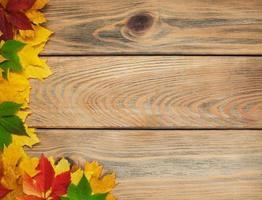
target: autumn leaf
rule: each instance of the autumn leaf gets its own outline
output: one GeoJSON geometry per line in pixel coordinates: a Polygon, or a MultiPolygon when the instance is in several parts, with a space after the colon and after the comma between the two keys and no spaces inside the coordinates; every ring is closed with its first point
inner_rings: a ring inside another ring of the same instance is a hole
{"type": "Polygon", "coordinates": [[[92,177],[99,178],[102,174],[103,168],[98,162],[94,161],[90,163],[88,162],[86,162],[84,170],[84,172],[87,178],[90,179],[92,177]]]}
{"type": "Polygon", "coordinates": [[[21,104],[17,104],[12,102],[5,102],[1,104],[0,105],[0,117],[7,116],[11,116],[15,114],[20,110],[21,106],[21,104]]]}
{"type": "Polygon", "coordinates": [[[9,0],[6,6],[6,9],[10,11],[15,11],[13,12],[18,11],[27,10],[31,8],[34,5],[35,1],[36,0],[9,0]]]}
{"type": "Polygon", "coordinates": [[[92,191],[95,193],[105,193],[109,192],[115,187],[116,183],[115,178],[116,180],[116,177],[114,173],[105,175],[106,176],[102,176],[103,167],[96,162],[95,161],[90,163],[88,162],[86,162],[85,166],[84,173],[89,180],[92,188],[92,191]]]}
{"type": "Polygon", "coordinates": [[[27,135],[23,122],[16,114],[19,110],[21,108],[21,104],[17,104],[12,102],[5,102],[0,104],[0,147],[2,150],[4,146],[6,146],[10,144],[12,140],[11,134],[23,135],[27,135]]]}
{"type": "Polygon", "coordinates": [[[70,164],[67,159],[63,158],[62,158],[57,161],[55,161],[53,157],[49,157],[49,159],[48,159],[50,162],[53,168],[54,168],[55,174],[56,175],[63,173],[63,172],[70,171],[70,164]]]}
{"type": "Polygon", "coordinates": [[[68,188],[67,195],[66,197],[62,197],[62,200],[106,200],[107,193],[101,194],[93,194],[90,184],[87,179],[86,176],[83,175],[80,181],[77,185],[71,184],[68,188]]]}
{"type": "Polygon", "coordinates": [[[8,146],[12,141],[12,137],[10,133],[0,126],[0,149],[2,149],[5,147],[3,146],[8,146]]]}
{"type": "Polygon", "coordinates": [[[47,191],[51,186],[53,180],[55,176],[55,173],[53,168],[51,164],[46,157],[42,155],[40,159],[39,165],[37,169],[41,172],[34,178],[37,184],[37,186],[41,192],[47,192],[47,191]]]}
{"type": "Polygon", "coordinates": [[[26,11],[30,9],[34,4],[36,0],[9,0],[5,3],[0,4],[0,30],[3,34],[0,39],[7,40],[8,40],[12,39],[16,30],[32,30],[32,25],[30,19],[25,15],[26,11]]]}
{"type": "Polygon", "coordinates": [[[36,169],[35,169],[38,164],[38,159],[28,157],[21,146],[17,146],[14,142],[7,147],[5,147],[3,151],[0,155],[0,164],[1,162],[0,169],[0,185],[9,190],[10,191],[6,194],[2,200],[13,200],[20,196],[22,192],[22,185],[21,183],[23,174],[28,173],[34,175],[37,173],[36,169]]]}
{"type": "Polygon", "coordinates": [[[11,190],[8,189],[1,185],[0,186],[0,198],[2,198],[6,196],[11,190]]]}
{"type": "Polygon", "coordinates": [[[21,62],[23,66],[24,70],[24,75],[28,78],[34,78],[42,80],[50,75],[51,75],[51,71],[45,60],[39,58],[38,53],[39,55],[39,50],[35,47],[34,47],[27,45],[24,49],[19,52],[19,57],[21,58],[21,62]]]}
{"type": "MultiPolygon", "coordinates": [[[[35,144],[39,143],[39,140],[35,132],[35,129],[33,128],[27,128],[29,127],[25,124],[24,124],[27,134],[28,135],[12,135],[12,139],[13,143],[14,143],[20,146],[26,146],[31,147],[35,144]]],[[[29,112],[22,110],[20,110],[17,114],[18,117],[21,118],[24,123],[25,123],[26,117],[28,116],[29,112]]]]}
{"type": "Polygon", "coordinates": [[[25,125],[26,131],[28,135],[27,136],[15,135],[13,133],[12,138],[13,143],[14,143],[20,146],[24,146],[31,147],[36,144],[39,143],[39,137],[38,139],[36,132],[35,134],[35,129],[31,128],[28,128],[27,125],[25,125]]]}
{"type": "Polygon", "coordinates": [[[56,176],[55,171],[50,161],[43,155],[42,155],[39,162],[37,169],[39,171],[37,175],[33,177],[29,176],[26,173],[23,178],[23,190],[24,194],[22,198],[21,197],[22,200],[35,199],[39,199],[46,200],[50,199],[57,200],[66,193],[68,186],[69,185],[71,180],[70,171],[63,172],[57,175],[56,176]]]}
{"type": "Polygon", "coordinates": [[[35,37],[36,33],[38,28],[44,28],[39,25],[47,21],[43,13],[38,10],[40,10],[45,7],[48,2],[48,0],[36,0],[33,6],[25,13],[26,15],[33,24],[32,28],[34,29],[32,30],[19,30],[18,34],[16,34],[16,36],[19,35],[24,39],[31,39],[35,37]]]}
{"type": "Polygon", "coordinates": [[[92,162],[86,162],[84,170],[78,169],[72,173],[71,178],[72,176],[72,184],[77,185],[78,185],[80,181],[85,176],[88,181],[92,191],[92,194],[97,194],[99,198],[101,198],[99,194],[107,194],[106,196],[106,200],[115,200],[115,197],[110,193],[115,186],[116,184],[115,178],[116,179],[115,173],[109,174],[102,176],[103,168],[98,162],[94,161],[92,162]]]}
{"type": "Polygon", "coordinates": [[[90,182],[93,192],[96,193],[103,193],[110,192],[115,186],[116,185],[115,181],[116,177],[115,173],[113,173],[104,176],[100,178],[91,177],[90,182]]]}
{"type": "Polygon", "coordinates": [[[34,29],[34,34],[32,37],[28,37],[20,34],[21,35],[16,35],[15,39],[27,44],[20,52],[19,50],[19,56],[24,70],[23,73],[27,78],[32,78],[41,79],[41,80],[51,75],[51,71],[45,60],[39,58],[39,54],[43,49],[48,39],[52,33],[52,32],[40,26],[35,26],[34,29]]]}
{"type": "Polygon", "coordinates": [[[11,73],[10,73],[8,81],[4,79],[0,76],[0,86],[1,84],[0,91],[0,103],[3,102],[9,101],[24,105],[22,107],[24,108],[28,106],[29,99],[30,85],[28,79],[21,74],[11,73]]]}
{"type": "Polygon", "coordinates": [[[49,1],[50,0],[36,0],[34,5],[33,5],[31,9],[35,10],[39,10],[44,8],[47,4],[49,1]]]}
{"type": "Polygon", "coordinates": [[[9,71],[14,72],[22,72],[23,68],[20,62],[20,59],[17,53],[25,46],[25,44],[19,41],[11,40],[9,40],[5,42],[0,50],[1,55],[6,59],[6,60],[0,63],[0,67],[3,71],[2,76],[6,79],[8,79],[8,75],[9,71]]]}

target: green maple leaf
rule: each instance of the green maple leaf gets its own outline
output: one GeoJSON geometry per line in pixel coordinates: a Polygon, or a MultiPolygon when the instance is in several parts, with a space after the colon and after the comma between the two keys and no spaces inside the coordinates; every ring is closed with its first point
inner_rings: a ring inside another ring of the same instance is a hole
{"type": "Polygon", "coordinates": [[[1,149],[5,146],[9,145],[12,141],[12,139],[11,134],[22,135],[27,135],[23,122],[16,114],[20,109],[21,108],[21,104],[17,104],[12,102],[5,102],[1,104],[0,105],[0,149],[1,149]]]}
{"type": "Polygon", "coordinates": [[[105,200],[107,195],[107,193],[101,194],[92,194],[92,190],[90,184],[84,174],[80,181],[78,185],[71,184],[68,188],[67,195],[66,197],[63,197],[60,199],[65,200],[105,200]]]}
{"type": "Polygon", "coordinates": [[[2,74],[3,78],[7,80],[9,71],[16,72],[20,72],[23,70],[22,66],[20,62],[19,56],[17,54],[25,45],[24,43],[14,40],[9,40],[5,42],[0,50],[0,53],[6,60],[1,63],[0,64],[0,69],[1,67],[3,71],[2,74]]]}
{"type": "Polygon", "coordinates": [[[22,105],[21,104],[17,104],[12,102],[3,102],[5,103],[1,103],[0,106],[0,117],[3,117],[15,115],[20,109],[22,105]]]}
{"type": "Polygon", "coordinates": [[[2,149],[5,147],[3,146],[7,146],[12,142],[12,138],[11,134],[4,129],[0,126],[0,149],[2,149]]]}

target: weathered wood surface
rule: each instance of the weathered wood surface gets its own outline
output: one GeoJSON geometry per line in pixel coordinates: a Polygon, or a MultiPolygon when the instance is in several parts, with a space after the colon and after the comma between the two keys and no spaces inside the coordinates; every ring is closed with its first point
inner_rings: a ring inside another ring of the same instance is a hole
{"type": "Polygon", "coordinates": [[[48,58],[50,65],[53,66],[54,75],[43,82],[34,81],[32,88],[31,108],[33,113],[28,120],[30,126],[52,128],[169,128],[262,128],[262,57],[193,57],[189,56],[183,57],[161,57],[157,56],[143,57],[123,57],[115,56],[111,57],[52,57],[48,58]]]}
{"type": "Polygon", "coordinates": [[[39,155],[43,152],[49,155],[55,155],[59,157],[65,156],[78,163],[82,163],[86,160],[97,160],[104,164],[106,169],[116,171],[118,175],[119,184],[114,192],[120,200],[149,200],[153,199],[158,200],[230,200],[261,200],[262,192],[262,131],[148,131],[139,131],[79,130],[38,130],[42,144],[29,151],[33,155],[39,155]]]}
{"type": "Polygon", "coordinates": [[[46,11],[48,20],[47,27],[56,32],[49,43],[45,54],[54,72],[53,76],[43,82],[33,81],[31,103],[32,114],[27,121],[31,127],[46,128],[38,130],[41,144],[29,150],[30,154],[37,155],[43,153],[57,157],[65,156],[76,162],[83,163],[86,159],[100,161],[107,169],[115,171],[118,176],[119,184],[114,192],[120,200],[260,200],[262,196],[262,130],[187,130],[181,131],[169,130],[102,130],[104,128],[145,129],[262,129],[262,57],[248,57],[248,55],[262,55],[262,0],[130,0],[51,0],[46,11]],[[241,56],[148,56],[147,55],[163,55],[243,55],[241,56]],[[83,57],[74,57],[74,55],[98,55],[83,57]],[[100,55],[123,55],[105,57],[100,55]],[[85,128],[96,129],[100,130],[85,130],[85,128]],[[122,56],[129,54],[140,56],[122,56]]]}
{"type": "Polygon", "coordinates": [[[211,0],[115,0],[52,0],[46,10],[48,21],[48,27],[52,29],[55,33],[48,46],[46,54],[67,55],[77,54],[81,55],[86,54],[121,54],[125,53],[134,54],[222,54],[257,54],[262,55],[262,0],[221,0],[217,1],[211,0]]]}

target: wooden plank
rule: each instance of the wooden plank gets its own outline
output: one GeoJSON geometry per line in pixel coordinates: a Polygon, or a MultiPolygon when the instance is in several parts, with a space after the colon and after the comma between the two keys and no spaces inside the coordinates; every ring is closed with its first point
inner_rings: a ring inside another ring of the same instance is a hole
{"type": "Polygon", "coordinates": [[[38,145],[32,150],[30,150],[30,154],[35,155],[39,155],[43,152],[48,155],[55,155],[58,157],[66,156],[76,162],[81,164],[86,160],[97,160],[103,164],[107,170],[113,170],[117,172],[119,184],[114,192],[119,199],[132,200],[149,200],[153,199],[158,200],[230,200],[234,199],[241,200],[256,200],[261,199],[262,193],[262,131],[151,131],[136,131],[90,130],[39,130],[39,134],[42,144],[38,145]]]}
{"type": "Polygon", "coordinates": [[[28,121],[30,126],[36,127],[75,128],[182,128],[262,128],[262,57],[165,57],[142,57],[122,57],[115,56],[111,57],[49,57],[49,62],[55,74],[43,82],[33,81],[31,102],[32,114],[28,121]]]}
{"type": "Polygon", "coordinates": [[[192,0],[188,1],[178,0],[128,0],[124,1],[120,0],[74,0],[74,4],[69,0],[52,0],[46,12],[49,20],[48,27],[53,30],[55,34],[48,46],[47,54],[71,55],[81,54],[160,54],[249,54],[262,54],[262,0],[222,0],[218,1],[210,0],[192,0]]]}

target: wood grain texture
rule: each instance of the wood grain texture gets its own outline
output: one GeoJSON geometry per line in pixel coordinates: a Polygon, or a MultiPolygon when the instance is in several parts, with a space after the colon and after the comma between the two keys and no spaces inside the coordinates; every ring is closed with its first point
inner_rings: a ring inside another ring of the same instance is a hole
{"type": "Polygon", "coordinates": [[[122,57],[116,56],[112,57],[52,57],[48,59],[51,66],[53,66],[54,75],[42,83],[34,80],[32,88],[31,107],[33,113],[28,121],[30,126],[36,127],[75,128],[262,128],[262,57],[256,57],[155,57],[122,57]]]}
{"type": "Polygon", "coordinates": [[[151,200],[152,198],[156,200],[228,200],[257,200],[261,199],[262,193],[262,131],[145,131],[140,131],[76,130],[39,130],[41,142],[41,145],[37,145],[33,150],[30,150],[30,154],[39,156],[42,152],[48,155],[56,155],[56,157],[66,156],[77,163],[83,164],[84,160],[97,160],[103,164],[107,170],[112,170],[117,172],[119,184],[114,192],[120,200],[151,200]]]}
{"type": "Polygon", "coordinates": [[[262,55],[262,0],[221,0],[217,1],[211,0],[129,0],[124,1],[120,0],[74,0],[73,4],[71,0],[52,0],[46,10],[48,21],[48,27],[53,30],[55,34],[48,46],[46,54],[66,55],[101,54],[183,54],[257,54],[262,55]]]}

